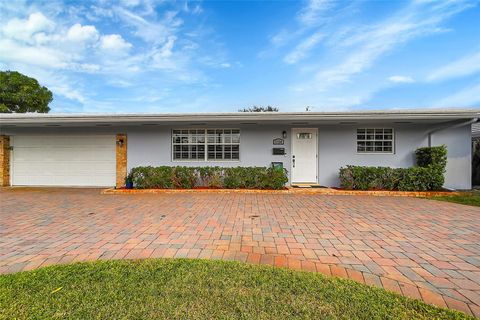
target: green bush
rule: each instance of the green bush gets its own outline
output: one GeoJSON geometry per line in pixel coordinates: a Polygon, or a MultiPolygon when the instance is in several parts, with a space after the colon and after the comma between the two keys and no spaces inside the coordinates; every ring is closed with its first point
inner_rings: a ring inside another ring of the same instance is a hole
{"type": "Polygon", "coordinates": [[[136,167],[132,169],[130,173],[132,177],[133,183],[135,187],[141,189],[152,188],[156,188],[169,189],[174,187],[173,183],[173,179],[174,175],[173,167],[165,167],[167,166],[157,167],[148,166],[146,167],[136,167]]]}
{"type": "Polygon", "coordinates": [[[447,158],[447,150],[445,145],[440,146],[428,147],[417,148],[415,152],[417,165],[420,167],[437,166],[442,168],[446,168],[447,158]]]}
{"type": "Polygon", "coordinates": [[[210,187],[215,188],[221,188],[223,185],[223,170],[221,167],[215,166],[217,167],[198,167],[197,169],[199,176],[198,178],[201,180],[196,183],[200,186],[210,187]]]}
{"type": "Polygon", "coordinates": [[[388,190],[417,191],[440,190],[444,183],[444,176],[447,158],[447,151],[445,146],[420,148],[415,151],[418,166],[409,168],[370,167],[362,166],[348,166],[340,168],[340,184],[342,188],[356,190],[388,190]]]}
{"type": "Polygon", "coordinates": [[[430,178],[431,180],[431,185],[428,187],[433,190],[441,189],[444,183],[444,175],[446,171],[447,157],[447,150],[445,145],[440,146],[428,147],[418,148],[415,152],[417,164],[419,167],[428,168],[432,171],[430,178]]]}
{"type": "Polygon", "coordinates": [[[186,189],[190,189],[194,187],[195,187],[197,179],[197,171],[190,167],[178,166],[173,168],[173,172],[172,183],[174,187],[175,188],[186,189]]]}
{"type": "Polygon", "coordinates": [[[152,188],[174,188],[189,189],[198,187],[226,188],[231,189],[238,188],[261,189],[282,189],[288,181],[286,170],[279,168],[255,167],[233,167],[229,168],[221,167],[186,167],[182,166],[172,167],[165,166],[155,167],[137,167],[132,169],[129,175],[131,175],[135,188],[141,189],[152,188]]]}

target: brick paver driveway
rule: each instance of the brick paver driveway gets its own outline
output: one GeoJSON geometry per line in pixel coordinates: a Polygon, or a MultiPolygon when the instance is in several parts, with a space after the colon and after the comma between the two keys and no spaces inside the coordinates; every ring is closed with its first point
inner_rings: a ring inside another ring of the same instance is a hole
{"type": "Polygon", "coordinates": [[[0,273],[15,272],[53,264],[87,260],[162,257],[208,258],[246,261],[320,272],[348,278],[394,291],[438,305],[458,309],[480,316],[480,208],[421,199],[379,197],[307,195],[194,193],[190,194],[100,195],[99,190],[71,189],[41,189],[35,190],[5,189],[0,192],[0,273]]]}

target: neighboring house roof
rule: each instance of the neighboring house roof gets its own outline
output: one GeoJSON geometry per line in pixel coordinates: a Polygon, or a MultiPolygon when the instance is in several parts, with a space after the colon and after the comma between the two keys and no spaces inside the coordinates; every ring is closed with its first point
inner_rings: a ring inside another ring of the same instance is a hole
{"type": "Polygon", "coordinates": [[[402,110],[339,112],[240,112],[218,113],[159,113],[151,114],[147,113],[127,114],[39,114],[35,113],[19,114],[0,114],[0,124],[7,125],[71,124],[122,124],[129,123],[133,124],[152,123],[188,123],[200,125],[204,122],[238,122],[242,124],[254,124],[258,122],[267,123],[287,123],[300,125],[311,123],[334,122],[348,124],[357,121],[367,121],[384,120],[409,122],[413,121],[436,122],[477,118],[480,113],[480,109],[471,109],[467,110],[457,109],[432,109],[402,110]]]}
{"type": "Polygon", "coordinates": [[[476,138],[480,137],[480,122],[475,122],[477,123],[472,124],[472,138],[476,138]]]}

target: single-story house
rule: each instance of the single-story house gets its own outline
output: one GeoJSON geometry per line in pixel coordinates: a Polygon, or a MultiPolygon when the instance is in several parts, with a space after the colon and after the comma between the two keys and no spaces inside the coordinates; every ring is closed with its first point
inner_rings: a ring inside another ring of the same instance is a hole
{"type": "Polygon", "coordinates": [[[280,165],[287,169],[290,184],[307,184],[329,186],[339,186],[339,168],[348,165],[407,167],[415,165],[414,150],[422,146],[447,145],[448,159],[445,187],[453,189],[471,189],[471,126],[477,119],[480,110],[428,110],[413,110],[336,112],[192,113],[160,114],[0,114],[0,184],[6,186],[123,186],[125,176],[130,169],[137,166],[259,166],[280,165]]]}

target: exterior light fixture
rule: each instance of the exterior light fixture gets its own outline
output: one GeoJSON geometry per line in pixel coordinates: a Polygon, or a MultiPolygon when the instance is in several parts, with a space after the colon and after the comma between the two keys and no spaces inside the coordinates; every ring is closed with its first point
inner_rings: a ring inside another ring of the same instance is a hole
{"type": "Polygon", "coordinates": [[[287,132],[284,130],[282,133],[282,136],[285,140],[287,137],[287,132]]]}
{"type": "Polygon", "coordinates": [[[117,145],[120,147],[122,147],[124,143],[124,140],[122,139],[120,139],[116,141],[117,145]]]}

